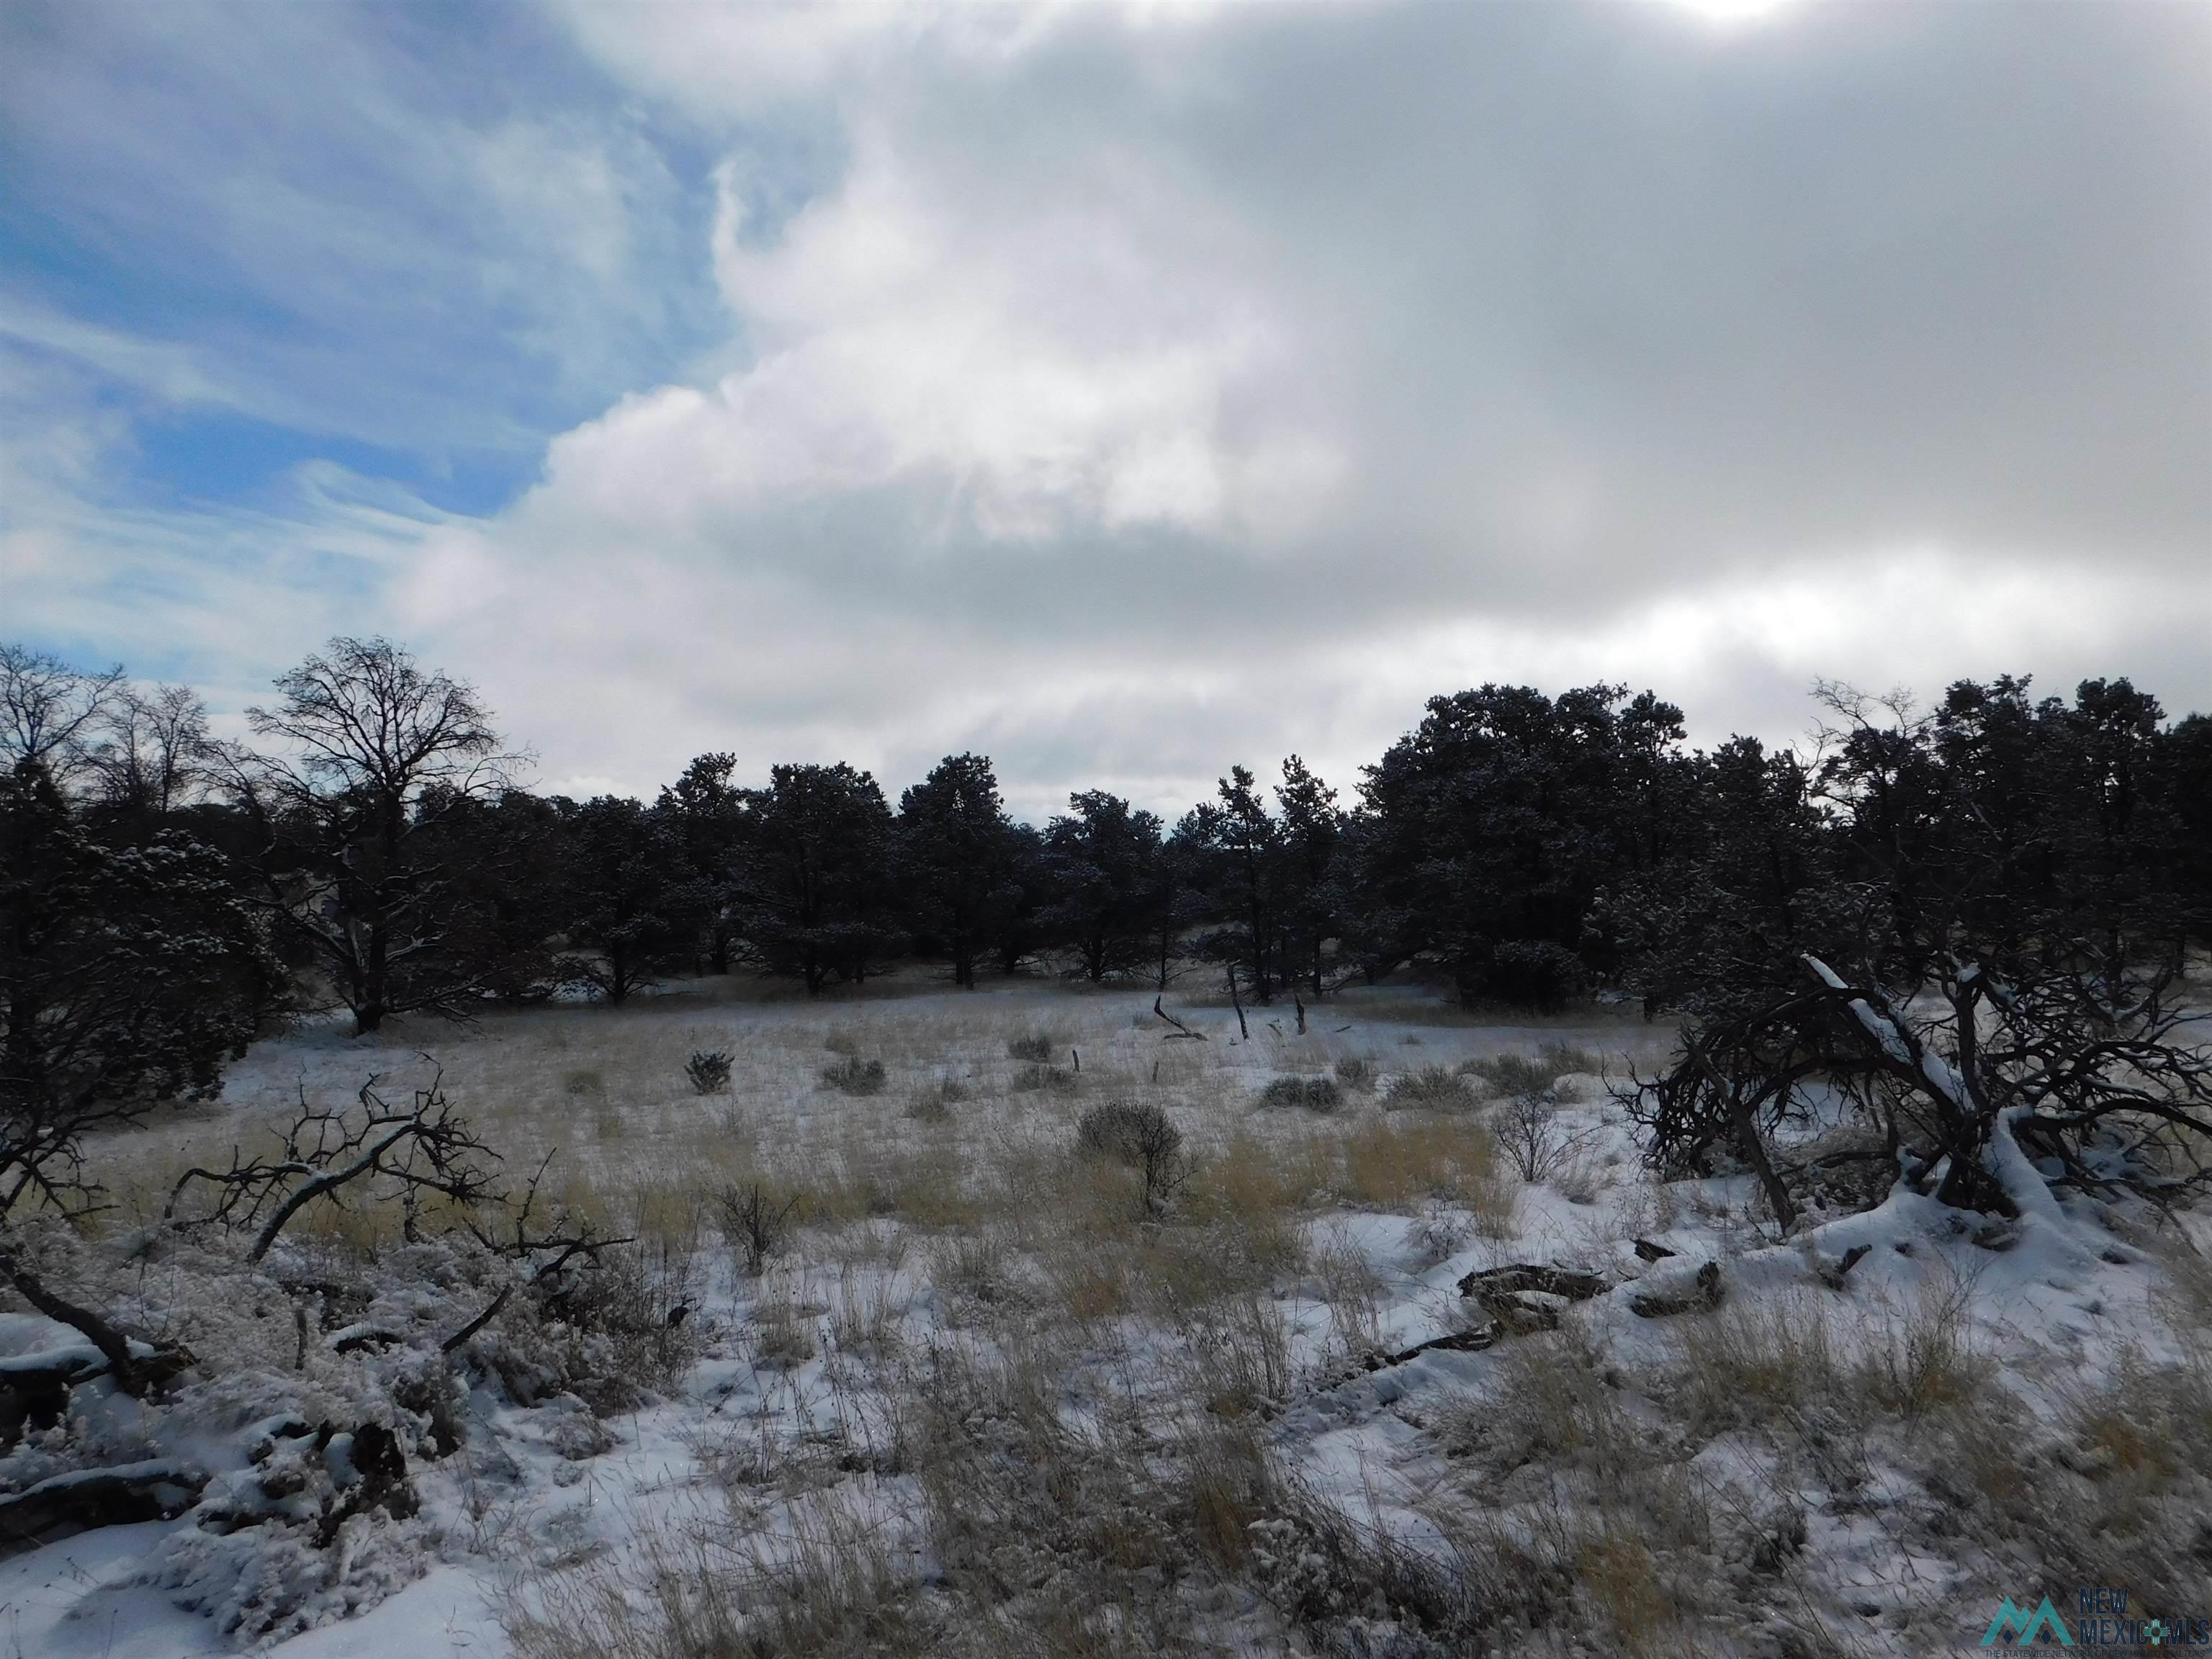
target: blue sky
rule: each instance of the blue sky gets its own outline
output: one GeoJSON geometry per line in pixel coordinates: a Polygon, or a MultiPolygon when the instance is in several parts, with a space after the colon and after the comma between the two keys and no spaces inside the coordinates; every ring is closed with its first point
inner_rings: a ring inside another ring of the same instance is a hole
{"type": "Polygon", "coordinates": [[[0,594],[11,637],[205,687],[230,712],[331,632],[387,631],[481,684],[554,787],[649,789],[702,748],[735,749],[744,764],[845,755],[900,781],[949,750],[985,748],[1030,807],[1097,782],[1173,805],[1226,767],[1299,750],[1344,781],[1442,691],[1490,678],[1649,683],[1690,707],[1699,737],[1802,732],[1816,674],[1934,690],[1958,674],[2133,672],[2179,710],[2212,697],[2212,10],[1784,3],[1727,24],[1684,5],[972,8],[5,4],[0,27],[0,594]]]}

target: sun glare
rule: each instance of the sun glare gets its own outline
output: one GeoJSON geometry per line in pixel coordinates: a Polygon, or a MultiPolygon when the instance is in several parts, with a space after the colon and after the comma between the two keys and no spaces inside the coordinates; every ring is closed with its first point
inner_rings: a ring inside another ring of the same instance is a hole
{"type": "Polygon", "coordinates": [[[1761,22],[1783,11],[1801,3],[1802,0],[1665,0],[1667,3],[1692,13],[1717,27],[1738,27],[1761,22]]]}

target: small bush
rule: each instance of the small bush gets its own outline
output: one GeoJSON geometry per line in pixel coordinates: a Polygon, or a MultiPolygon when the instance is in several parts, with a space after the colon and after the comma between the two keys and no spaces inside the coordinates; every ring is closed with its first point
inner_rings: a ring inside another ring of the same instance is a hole
{"type": "Polygon", "coordinates": [[[1524,1182],[1532,1184],[1547,1179],[1564,1164],[1570,1148],[1556,1121],[1556,1107],[1547,1092],[1518,1093],[1498,1113],[1492,1133],[1524,1182]]]}
{"type": "Polygon", "coordinates": [[[1133,1166],[1139,1161],[1140,1143],[1146,1135],[1163,1133],[1181,1138],[1162,1108],[1154,1103],[1112,1101],[1093,1105],[1083,1113],[1078,1128],[1077,1149],[1085,1155],[1110,1158],[1133,1166]]]}
{"type": "Polygon", "coordinates": [[[685,1073],[696,1093],[702,1096],[722,1092],[727,1089],[731,1080],[732,1066],[732,1058],[726,1052],[717,1050],[700,1050],[693,1053],[685,1065],[685,1073]]]}
{"type": "Polygon", "coordinates": [[[951,1121],[952,1106],[965,1101],[969,1094],[963,1085],[953,1079],[945,1077],[933,1088],[916,1095],[908,1103],[906,1115],[918,1121],[933,1124],[940,1124],[951,1121]]]}
{"type": "Polygon", "coordinates": [[[1106,1102],[1085,1110],[1078,1127],[1077,1149],[1083,1155],[1108,1158],[1137,1170],[1142,1176],[1146,1212],[1156,1213],[1167,1198],[1188,1179],[1190,1168],[1182,1152],[1182,1136],[1164,1109],[1153,1103],[1106,1102]]]}
{"type": "Polygon", "coordinates": [[[799,1301],[799,1285],[794,1282],[765,1289],[756,1303],[757,1358],[759,1364],[774,1370],[800,1365],[817,1352],[817,1321],[799,1301]]]}
{"type": "Polygon", "coordinates": [[[1431,1066],[1401,1074],[1394,1079],[1383,1096],[1386,1104],[1392,1108],[1460,1109],[1471,1104],[1472,1097],[1463,1079],[1443,1066],[1431,1066]]]}
{"type": "Polygon", "coordinates": [[[1332,1078],[1279,1077],[1271,1080],[1261,1092],[1261,1104],[1274,1108],[1297,1108],[1321,1113],[1334,1112],[1342,1102],[1342,1091],[1338,1081],[1332,1078]]]}
{"type": "Polygon", "coordinates": [[[881,1092],[888,1082],[885,1069],[881,1060],[849,1056],[823,1068],[819,1075],[823,1085],[850,1096],[870,1096],[881,1092]]]}
{"type": "Polygon", "coordinates": [[[1832,1328],[1829,1310],[1811,1293],[1799,1292],[1729,1304],[1716,1311],[1684,1320],[1676,1328],[1682,1362],[1672,1382],[1679,1403],[1699,1428],[1710,1432],[1804,1413],[1826,1403],[1849,1401],[1853,1393],[1846,1357],[1832,1328]]]}
{"type": "Polygon", "coordinates": [[[1069,1069],[1043,1064],[1032,1064],[1023,1068],[1010,1083],[1009,1087],[1012,1092],[1034,1092],[1041,1091],[1063,1094],[1073,1093],[1078,1086],[1075,1076],[1069,1069]]]}
{"type": "Polygon", "coordinates": [[[770,1258],[781,1254],[789,1247],[792,1218],[799,1203],[797,1194],[785,1197],[756,1182],[726,1188],[720,1198],[720,1218],[726,1242],[738,1255],[746,1275],[758,1278],[770,1258]]]}
{"type": "Polygon", "coordinates": [[[1064,1044],[1059,1033],[1049,1031],[1033,1031],[1009,1038],[1006,1046],[1009,1057],[1014,1060],[1042,1064],[1052,1060],[1064,1044]]]}
{"type": "Polygon", "coordinates": [[[1504,1054],[1466,1061],[1458,1068],[1462,1075],[1480,1079],[1495,1093],[1509,1097],[1551,1092],[1558,1098],[1565,1098],[1558,1089],[1560,1079],[1567,1075],[1601,1073],[1603,1064],[1597,1056],[1561,1042],[1553,1042],[1533,1056],[1504,1054]]]}
{"type": "Polygon", "coordinates": [[[1343,1091],[1357,1093],[1372,1092],[1376,1084],[1376,1068],[1371,1059],[1363,1056],[1348,1056],[1337,1061],[1334,1068],[1335,1080],[1343,1091]]]}

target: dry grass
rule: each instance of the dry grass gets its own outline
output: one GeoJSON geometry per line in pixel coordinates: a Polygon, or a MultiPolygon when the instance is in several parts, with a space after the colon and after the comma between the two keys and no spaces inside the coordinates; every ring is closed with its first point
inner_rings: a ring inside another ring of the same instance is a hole
{"type": "Polygon", "coordinates": [[[1394,1109],[1462,1109],[1473,1104],[1474,1097],[1463,1077],[1445,1066],[1428,1066],[1402,1073],[1393,1079],[1382,1094],[1385,1104],[1394,1109]]]}
{"type": "MultiPolygon", "coordinates": [[[[1567,1338],[1522,1340],[1482,1357],[1477,1420],[1439,1425],[1488,1495],[1433,1492],[1437,1532],[1417,1548],[1299,1492],[1268,1450],[1294,1401],[1334,1383],[1316,1351],[1376,1347],[1403,1281],[1373,1267],[1342,1209],[1407,1215],[1431,1259],[1516,1231],[1520,1188],[1448,1063],[1374,1109],[1374,1036],[1275,1034],[1262,1016],[1248,1043],[1173,1042],[1126,995],[1069,995],[1041,1026],[1035,998],[917,999],[889,992],[840,1002],[834,1014],[802,1004],[556,1011],[495,1019],[447,1054],[449,1091],[521,1165],[558,1146],[545,1190],[578,1217],[641,1241],[610,1288],[641,1310],[623,1338],[643,1375],[681,1365],[665,1311],[697,1289],[672,1265],[725,1249],[719,1194],[752,1185],[793,1206],[788,1253],[764,1251],[722,1335],[785,1396],[825,1395],[830,1431],[761,1418],[708,1462],[727,1495],[727,1511],[651,1536],[636,1562],[606,1556],[538,1585],[510,1622],[526,1659],[718,1659],[740,1654],[1358,1652],[1369,1620],[1406,1654],[1521,1650],[1539,1639],[1605,1652],[1646,1651],[1692,1627],[1704,1604],[1691,1561],[1712,1534],[1669,1438],[1567,1338]],[[1188,1178],[1150,1212],[1119,1157],[1073,1158],[1085,1104],[1121,1102],[1176,1127],[1188,1178]],[[708,1048],[733,1058],[727,1097],[692,1096],[682,1061],[708,1048]],[[1271,1079],[1337,1110],[1252,1111],[1271,1079]],[[840,1078],[874,1072],[890,1087],[820,1086],[825,1053],[840,1078]]],[[[1684,1392],[1702,1416],[1779,1417],[1826,1372],[1793,1361],[1787,1331],[1719,1325],[1685,1331],[1684,1392]]],[[[1941,1347],[1904,1310],[1888,1387],[1931,1425],[1947,1410],[1941,1347]]],[[[389,1248],[396,1217],[374,1207],[310,1219],[317,1247],[362,1255],[389,1248]]],[[[2081,1431],[2120,1468],[2168,1476],[2129,1435],[2146,1406],[2081,1431]]],[[[282,1104],[275,1090],[192,1130],[214,1139],[282,1104]]],[[[371,1056],[336,1046],[312,1055],[328,1084],[371,1056]]]]}
{"type": "Polygon", "coordinates": [[[1842,1398],[1851,1380],[1850,1361],[1832,1327],[1832,1312],[1813,1291],[1731,1302],[1713,1312],[1683,1320],[1677,1333],[1681,1350],[1675,1403],[1694,1425],[1707,1433],[1738,1425],[1765,1422],[1842,1398]]]}
{"type": "Polygon", "coordinates": [[[1859,1377],[1868,1396],[1882,1408],[1909,1419],[1940,1407],[1960,1406],[1971,1401],[1982,1386],[1988,1367],[1977,1355],[1970,1318],[1975,1281],[1937,1259],[1904,1306],[1885,1305],[1880,1315],[1869,1356],[1859,1377]]]}

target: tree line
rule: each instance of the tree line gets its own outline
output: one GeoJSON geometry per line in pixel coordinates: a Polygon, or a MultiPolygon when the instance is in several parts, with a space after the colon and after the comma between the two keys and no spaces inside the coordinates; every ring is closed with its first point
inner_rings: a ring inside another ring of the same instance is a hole
{"type": "Polygon", "coordinates": [[[1158,984],[1199,971],[1252,1001],[1304,1000],[1407,969],[1439,980],[1463,1000],[1552,1009],[1601,988],[1715,1021],[1796,982],[1807,951],[1909,975],[1972,936],[2018,952],[2092,945],[2111,960],[2182,959],[2212,931],[2212,720],[2168,718],[2127,679],[2085,681],[2070,699],[2034,696],[2025,678],[1955,684],[1932,709],[1823,686],[1826,726],[1802,750],[1740,737],[1708,751],[1689,746],[1678,707],[1613,684],[1546,693],[1495,684],[1442,697],[1343,794],[1291,755],[1271,787],[1240,764],[1174,823],[1104,790],[1079,791],[1042,827],[1009,815],[988,757],[951,755],[892,801],[871,774],[843,763],[780,764],[744,781],[728,753],[702,754],[651,800],[538,795],[475,690],[385,640],[339,639],[276,680],[243,744],[215,740],[196,696],[0,647],[1,1081],[11,1123],[5,1182],[53,1167],[41,1155],[119,1103],[211,1088],[222,1058],[290,1011],[342,1005],[362,1033],[402,1014],[456,1018],[584,986],[617,1005],[665,976],[761,971],[821,991],[913,963],[939,963],[958,985],[1024,970],[1158,984]]]}

